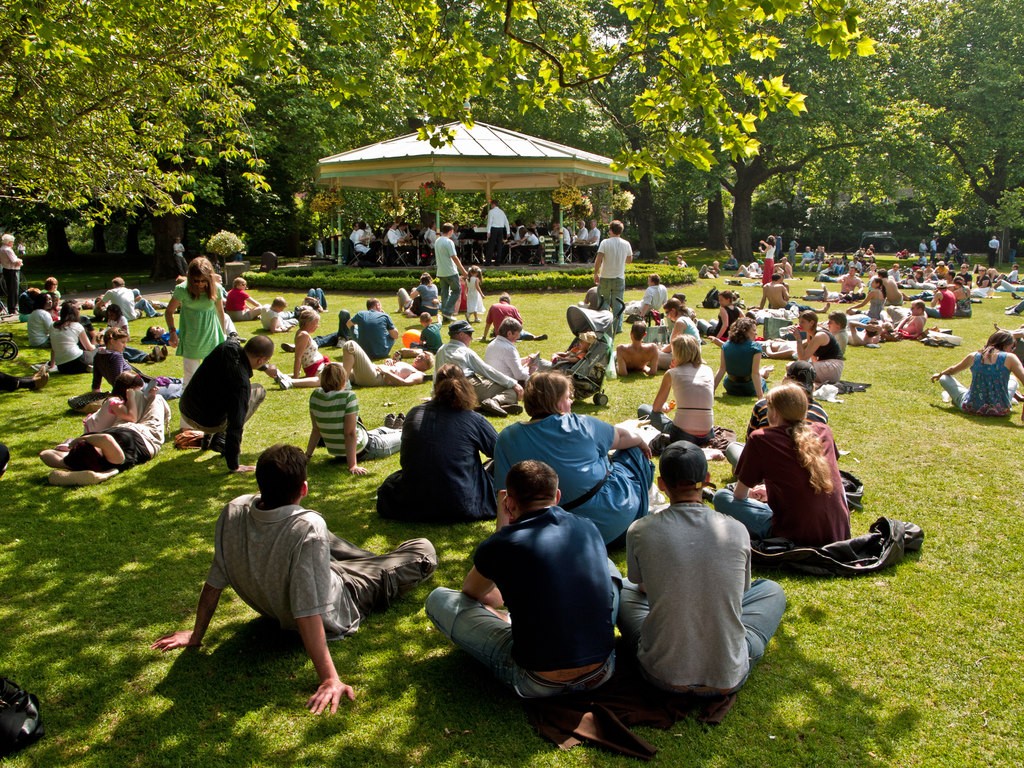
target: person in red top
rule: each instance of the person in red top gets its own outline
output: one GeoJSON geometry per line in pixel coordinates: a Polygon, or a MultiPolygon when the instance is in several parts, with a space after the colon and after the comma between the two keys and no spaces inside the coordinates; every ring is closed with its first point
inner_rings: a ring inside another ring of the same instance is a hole
{"type": "Polygon", "coordinates": [[[806,421],[808,402],[805,390],[794,382],[784,382],[767,393],[769,427],[751,433],[737,466],[735,491],[724,489],[715,493],[714,506],[716,510],[737,519],[745,525],[753,539],[786,538],[799,545],[820,546],[850,538],[849,512],[837,463],[838,452],[830,428],[825,424],[806,421]]]}
{"type": "MultiPolygon", "coordinates": [[[[511,299],[509,293],[501,293],[498,303],[491,305],[487,313],[481,341],[487,342],[489,329],[493,327],[496,333],[503,320],[510,316],[525,326],[524,321],[517,308],[511,304],[511,299]]],[[[525,341],[536,340],[547,340],[547,334],[533,335],[524,329],[520,334],[520,339],[525,341]]]]}
{"type": "Polygon", "coordinates": [[[233,280],[232,288],[227,294],[224,305],[225,313],[234,321],[245,321],[259,319],[264,308],[246,292],[247,284],[244,278],[238,277],[233,280]]]}
{"type": "Polygon", "coordinates": [[[936,291],[933,297],[931,306],[926,309],[926,315],[933,318],[950,319],[955,316],[956,308],[956,298],[954,293],[949,289],[946,281],[943,280],[938,282],[936,291]]]}

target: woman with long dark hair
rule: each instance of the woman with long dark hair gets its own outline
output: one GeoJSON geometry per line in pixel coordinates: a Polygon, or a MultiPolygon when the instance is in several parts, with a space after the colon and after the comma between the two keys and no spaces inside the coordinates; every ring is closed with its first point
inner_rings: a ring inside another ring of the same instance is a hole
{"type": "Polygon", "coordinates": [[[991,334],[982,350],[970,353],[958,363],[932,375],[932,381],[938,381],[957,408],[967,413],[989,416],[1006,416],[1010,412],[1014,394],[1018,383],[1024,384],[1024,367],[1018,357],[1013,353],[1015,342],[1013,335],[1007,331],[997,330],[991,334]],[[954,378],[954,374],[970,368],[972,378],[970,387],[965,387],[954,378]],[[1016,380],[1011,380],[1011,373],[1016,380]]]}
{"type": "Polygon", "coordinates": [[[77,304],[67,300],[61,307],[59,319],[53,323],[49,333],[53,360],[61,374],[81,374],[91,372],[91,362],[96,350],[92,340],[79,320],[80,314],[77,304]]]}

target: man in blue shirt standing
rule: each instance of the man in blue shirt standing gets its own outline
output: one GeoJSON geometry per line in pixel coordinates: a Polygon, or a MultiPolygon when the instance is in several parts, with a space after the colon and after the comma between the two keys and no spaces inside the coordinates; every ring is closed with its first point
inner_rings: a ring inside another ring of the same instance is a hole
{"type": "Polygon", "coordinates": [[[385,358],[389,355],[394,342],[400,334],[388,314],[382,311],[381,303],[377,298],[367,299],[366,305],[367,309],[358,313],[347,322],[348,327],[357,329],[357,342],[372,360],[385,358]]]}

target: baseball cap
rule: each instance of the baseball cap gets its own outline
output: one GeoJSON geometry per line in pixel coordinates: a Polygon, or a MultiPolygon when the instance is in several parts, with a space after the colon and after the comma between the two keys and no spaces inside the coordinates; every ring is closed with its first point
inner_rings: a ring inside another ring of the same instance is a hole
{"type": "Polygon", "coordinates": [[[659,472],[666,485],[671,488],[691,486],[695,488],[701,488],[707,476],[708,466],[703,450],[694,444],[683,440],[669,444],[660,455],[659,472]]]}
{"type": "Polygon", "coordinates": [[[814,384],[816,377],[816,372],[812,364],[807,361],[798,360],[792,362],[787,366],[785,377],[798,383],[808,392],[812,392],[814,388],[814,384]]]}

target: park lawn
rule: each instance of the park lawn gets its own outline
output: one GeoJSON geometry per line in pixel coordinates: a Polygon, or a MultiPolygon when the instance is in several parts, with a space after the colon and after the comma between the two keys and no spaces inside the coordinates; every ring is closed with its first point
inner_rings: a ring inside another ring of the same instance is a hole
{"type": "MultiPolygon", "coordinates": [[[[14,457],[1,485],[6,500],[0,523],[0,671],[40,695],[47,738],[8,762],[9,766],[159,766],[340,765],[347,766],[630,765],[634,762],[585,746],[563,753],[533,733],[518,702],[431,627],[421,607],[430,588],[460,584],[476,544],[493,529],[489,523],[449,526],[404,525],[378,519],[374,509],[375,487],[398,466],[398,456],[369,463],[367,477],[354,477],[320,450],[311,463],[308,506],[321,512],[334,532],[372,550],[382,550],[414,536],[430,537],[441,559],[436,576],[385,613],[367,618],[356,636],[330,646],[340,675],[358,694],[333,717],[312,717],[302,707],[317,681],[297,634],[282,632],[226,591],[202,649],[160,655],[147,646],[164,632],[190,627],[196,600],[211,559],[214,522],[224,501],[256,489],[253,477],[227,475],[220,455],[165,447],[157,459],[101,486],[71,490],[49,486],[36,452],[80,431],[80,417],[66,410],[65,399],[88,389],[88,377],[54,376],[45,391],[0,394],[3,437],[14,457]]],[[[869,391],[826,406],[847,468],[865,482],[865,510],[853,513],[853,532],[862,534],[879,515],[914,521],[927,533],[923,551],[884,573],[852,581],[763,572],[783,585],[790,602],[780,628],[723,724],[713,729],[685,720],[666,731],[639,729],[660,751],[656,760],[665,765],[973,766],[1021,764],[1022,707],[1018,668],[1024,640],[1018,584],[1023,568],[1018,502],[1024,474],[1011,458],[1021,436],[1020,420],[967,417],[944,405],[928,376],[981,346],[1009,300],[975,304],[975,318],[942,322],[967,339],[962,349],[935,349],[909,342],[849,350],[844,379],[873,384],[869,391]]],[[[245,436],[242,461],[253,464],[262,448],[282,440],[304,447],[308,433],[307,390],[281,392],[274,386],[245,436]]],[[[544,293],[514,296],[532,331],[550,333],[549,341],[520,346],[549,355],[570,343],[563,310],[577,295],[544,293]]],[[[614,422],[634,417],[636,405],[653,399],[658,379],[633,376],[606,382],[607,408],[581,402],[577,410],[614,422]]],[[[406,411],[429,393],[426,386],[360,391],[363,420],[372,428],[389,412],[406,411]]],[[[718,396],[715,422],[743,434],[753,399],[718,396]]],[[[366,295],[332,295],[321,333],[335,330],[330,318],[337,308],[361,309],[366,295]]],[[[4,370],[13,373],[46,356],[25,348],[4,370]]],[[[695,307],[710,285],[727,287],[722,279],[682,287],[695,307]]],[[[179,376],[181,364],[173,358],[145,369],[179,376]]],[[[727,463],[713,464],[713,478],[720,486],[730,479],[727,463]]],[[[748,304],[756,304],[757,288],[739,289],[748,304]]],[[[705,346],[705,359],[716,368],[718,350],[705,346]]],[[[278,351],[278,361],[290,369],[291,356],[278,351]]],[[[254,332],[255,323],[242,323],[242,336],[254,332]]],[[[502,286],[484,284],[492,298],[502,286]]],[[[624,569],[624,550],[612,554],[624,569]]]]}

